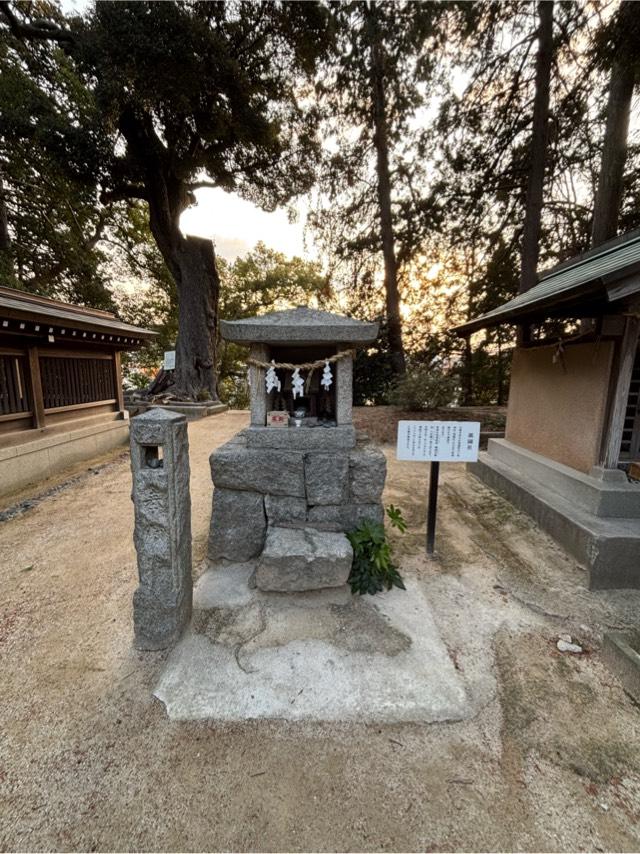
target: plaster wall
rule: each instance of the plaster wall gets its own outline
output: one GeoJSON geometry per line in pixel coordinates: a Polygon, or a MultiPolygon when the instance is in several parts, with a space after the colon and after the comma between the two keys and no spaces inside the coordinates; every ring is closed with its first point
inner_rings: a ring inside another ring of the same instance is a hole
{"type": "Polygon", "coordinates": [[[587,473],[598,463],[614,354],[614,341],[566,345],[562,358],[553,363],[555,347],[521,348],[514,350],[506,430],[506,440],[578,470],[587,473]]]}

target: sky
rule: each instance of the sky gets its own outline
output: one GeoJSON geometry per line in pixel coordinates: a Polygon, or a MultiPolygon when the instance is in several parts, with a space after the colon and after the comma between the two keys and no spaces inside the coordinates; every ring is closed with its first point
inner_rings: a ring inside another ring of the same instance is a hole
{"type": "Polygon", "coordinates": [[[271,212],[266,212],[236,195],[219,189],[202,188],[196,191],[197,205],[185,211],[181,219],[181,227],[184,233],[213,239],[217,254],[230,261],[250,250],[257,242],[262,241],[268,246],[289,256],[296,255],[310,258],[310,252],[305,249],[304,236],[304,213],[293,223],[289,223],[286,211],[282,209],[271,212]]]}

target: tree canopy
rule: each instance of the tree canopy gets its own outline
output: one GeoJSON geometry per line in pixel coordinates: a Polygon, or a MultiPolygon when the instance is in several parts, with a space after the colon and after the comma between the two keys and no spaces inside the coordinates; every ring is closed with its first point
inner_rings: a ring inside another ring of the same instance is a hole
{"type": "MultiPolygon", "coordinates": [[[[42,21],[43,8],[2,3],[2,7],[16,51],[38,53],[46,43],[51,54],[62,51],[68,62],[68,75],[80,101],[87,104],[91,120],[68,121],[57,130],[61,148],[77,137],[77,152],[67,152],[76,172],[90,171],[102,206],[139,199],[148,205],[150,230],[176,286],[180,309],[175,378],[175,393],[193,397],[203,389],[216,396],[215,352],[219,279],[212,244],[182,235],[179,223],[182,212],[193,203],[195,188],[211,185],[233,190],[271,209],[310,187],[318,147],[315,112],[308,96],[316,61],[329,44],[328,13],[319,3],[268,3],[98,2],[87,14],[64,21],[42,21]]],[[[60,104],[60,87],[47,88],[29,73],[44,104],[60,104]]]]}
{"type": "Polygon", "coordinates": [[[462,343],[448,332],[453,323],[494,307],[534,281],[536,270],[575,254],[618,231],[640,224],[640,144],[633,98],[639,78],[638,18],[632,3],[604,0],[583,3],[367,2],[99,2],[82,15],[64,16],[55,2],[0,2],[0,266],[4,282],[94,305],[112,305],[109,278],[118,265],[150,289],[146,295],[119,296],[121,310],[131,317],[142,306],[164,325],[166,343],[177,342],[177,394],[217,393],[217,368],[227,371],[216,331],[219,315],[259,311],[313,297],[327,306],[384,322],[367,399],[382,401],[403,371],[436,366],[457,376],[460,401],[504,401],[507,387],[507,357],[514,331],[502,328],[462,343]],[[271,211],[300,194],[311,194],[309,224],[320,257],[319,266],[277,256],[264,246],[230,265],[216,258],[212,242],[183,235],[179,218],[203,186],[223,187],[271,211]]]}

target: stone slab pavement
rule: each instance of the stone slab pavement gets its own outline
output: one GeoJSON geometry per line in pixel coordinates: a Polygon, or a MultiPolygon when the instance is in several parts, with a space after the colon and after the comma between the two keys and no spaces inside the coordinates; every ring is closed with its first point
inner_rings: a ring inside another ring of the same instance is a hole
{"type": "Polygon", "coordinates": [[[153,694],[165,703],[170,720],[244,721],[258,718],[313,721],[393,723],[459,720],[470,714],[472,708],[460,678],[442,640],[426,597],[416,581],[407,579],[407,591],[395,590],[375,597],[353,597],[348,588],[291,594],[264,593],[247,585],[256,564],[249,562],[211,568],[201,577],[194,593],[194,625],[174,650],[153,694]]]}

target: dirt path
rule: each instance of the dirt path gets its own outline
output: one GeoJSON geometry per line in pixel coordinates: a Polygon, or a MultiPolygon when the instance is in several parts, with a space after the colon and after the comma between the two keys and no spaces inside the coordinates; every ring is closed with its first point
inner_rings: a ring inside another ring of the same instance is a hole
{"type": "MultiPolygon", "coordinates": [[[[0,524],[0,734],[0,848],[26,850],[452,850],[637,850],[640,846],[640,713],[600,662],[597,651],[602,627],[640,621],[639,593],[588,593],[583,572],[522,516],[456,467],[444,467],[438,561],[427,563],[422,556],[426,467],[394,462],[391,450],[387,498],[404,508],[412,527],[398,546],[404,572],[415,573],[424,583],[451,656],[465,679],[477,713],[472,720],[457,724],[378,726],[299,725],[257,722],[241,725],[171,724],[151,691],[165,654],[138,654],[131,649],[131,596],[136,585],[128,459],[121,457],[42,500],[36,507],[0,524]],[[564,630],[577,635],[593,652],[574,659],[556,653],[554,639],[564,630]]],[[[245,413],[231,413],[190,425],[195,558],[204,556],[211,489],[207,458],[211,450],[246,423],[245,413]]]]}

